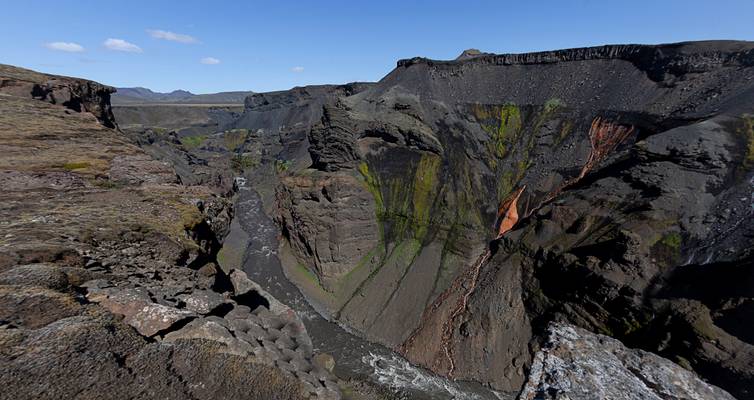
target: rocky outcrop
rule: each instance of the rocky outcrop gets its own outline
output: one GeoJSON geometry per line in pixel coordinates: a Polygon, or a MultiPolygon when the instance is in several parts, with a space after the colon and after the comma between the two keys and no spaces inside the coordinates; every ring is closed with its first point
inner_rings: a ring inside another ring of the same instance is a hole
{"type": "Polygon", "coordinates": [[[734,399],[730,394],[699,379],[696,375],[680,366],[653,354],[640,350],[627,349],[618,341],[607,336],[594,334],[588,331],[565,324],[552,323],[547,330],[547,340],[543,348],[536,353],[527,382],[519,396],[520,400],[545,399],[642,399],[734,399]]]}
{"type": "Polygon", "coordinates": [[[316,85],[300,87],[296,87],[290,90],[273,92],[259,93],[254,93],[246,97],[244,104],[247,112],[252,111],[267,111],[273,109],[280,109],[287,108],[293,105],[303,105],[313,102],[317,103],[321,106],[323,102],[329,99],[334,99],[340,96],[348,96],[359,93],[373,84],[369,83],[355,82],[343,85],[316,85]]]}
{"type": "MultiPolygon", "coordinates": [[[[129,398],[204,399],[221,398],[270,399],[340,398],[340,394],[329,371],[312,365],[313,350],[306,331],[297,315],[264,292],[240,271],[225,275],[214,262],[233,215],[230,203],[209,187],[179,185],[173,168],[148,156],[113,129],[108,128],[87,113],[74,113],[56,97],[55,102],[6,91],[0,98],[0,186],[0,212],[3,231],[0,252],[0,380],[8,385],[4,398],[129,398]]],[[[27,82],[7,84],[3,87],[21,87],[27,82]]]]}
{"type": "Polygon", "coordinates": [[[390,110],[379,115],[365,115],[351,112],[346,104],[324,105],[322,120],[309,131],[310,152],[313,168],[328,171],[336,171],[340,169],[356,166],[362,157],[363,147],[372,141],[383,141],[398,146],[436,153],[442,153],[442,146],[430,128],[412,113],[410,104],[396,102],[394,110],[390,110]]]}
{"type": "Polygon", "coordinates": [[[269,143],[264,150],[272,160],[265,160],[265,156],[260,157],[260,164],[285,162],[285,171],[276,166],[278,172],[297,170],[309,167],[312,161],[309,157],[310,138],[308,134],[313,126],[319,123],[323,116],[323,107],[332,103],[341,96],[353,95],[367,89],[371,84],[363,83],[352,83],[343,85],[321,85],[297,87],[287,91],[264,93],[256,93],[246,99],[244,112],[234,125],[238,128],[249,129],[269,143]]]}
{"type": "Polygon", "coordinates": [[[373,217],[375,213],[375,206],[373,198],[357,177],[343,174],[323,177],[313,176],[283,177],[278,193],[279,222],[282,227],[284,236],[297,253],[306,255],[302,260],[307,268],[316,272],[322,286],[331,292],[335,290],[333,285],[349,272],[374,248],[379,245],[379,228],[373,217]],[[344,218],[348,220],[348,224],[340,223],[344,218]]]}
{"type": "Polygon", "coordinates": [[[42,74],[37,72],[16,67],[0,64],[0,92],[16,96],[31,98],[61,105],[77,112],[87,112],[95,116],[100,123],[110,128],[115,128],[115,121],[110,104],[110,94],[116,92],[114,88],[90,81],[81,79],[42,74]]]}

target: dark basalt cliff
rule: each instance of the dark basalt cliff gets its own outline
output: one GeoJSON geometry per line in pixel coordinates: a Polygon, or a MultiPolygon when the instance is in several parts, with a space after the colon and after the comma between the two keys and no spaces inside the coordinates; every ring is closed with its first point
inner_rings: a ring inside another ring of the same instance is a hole
{"type": "Polygon", "coordinates": [[[414,64],[423,63],[438,67],[447,66],[451,69],[461,60],[466,64],[489,65],[519,65],[542,64],[575,61],[600,60],[621,60],[631,62],[638,68],[646,72],[654,80],[662,80],[665,74],[681,75],[696,72],[706,72],[718,67],[736,65],[744,67],[754,65],[754,53],[748,43],[728,41],[696,41],[662,45],[658,46],[629,44],[625,45],[612,45],[518,54],[506,54],[498,55],[487,53],[481,53],[470,55],[465,52],[455,61],[437,61],[419,57],[398,61],[397,67],[407,67],[414,64]],[[474,59],[470,63],[467,59],[474,59]]]}
{"type": "Polygon", "coordinates": [[[326,305],[331,315],[369,337],[399,350],[414,362],[456,379],[479,381],[499,390],[519,391],[551,321],[564,321],[668,358],[741,398],[754,398],[754,343],[749,325],[754,294],[754,223],[754,43],[717,41],[652,46],[624,45],[513,55],[477,55],[454,61],[405,60],[377,84],[325,103],[320,119],[307,133],[312,167],[284,170],[278,192],[278,220],[293,254],[318,279],[315,287],[299,279],[304,292],[326,305]]]}

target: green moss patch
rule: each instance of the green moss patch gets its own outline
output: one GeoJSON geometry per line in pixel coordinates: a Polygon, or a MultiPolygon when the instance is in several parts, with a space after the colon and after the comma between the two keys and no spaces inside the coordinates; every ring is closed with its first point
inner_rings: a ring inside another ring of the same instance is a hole
{"type": "Polygon", "coordinates": [[[200,147],[207,138],[207,135],[198,135],[196,136],[187,136],[180,139],[181,144],[187,149],[191,150],[200,147]]]}
{"type": "Polygon", "coordinates": [[[673,265],[679,263],[681,258],[682,236],[677,232],[671,232],[664,235],[652,246],[651,251],[654,258],[665,265],[673,265]]]}
{"type": "Polygon", "coordinates": [[[474,116],[480,123],[482,129],[490,135],[492,150],[497,157],[502,158],[508,154],[511,145],[517,140],[522,127],[523,121],[521,111],[515,104],[510,103],[500,106],[487,106],[477,105],[473,108],[474,116]]]}
{"type": "Polygon", "coordinates": [[[234,171],[239,172],[243,172],[248,169],[254,167],[258,165],[258,161],[253,158],[252,156],[243,154],[238,154],[231,157],[231,167],[234,171]]]}
{"type": "Polygon", "coordinates": [[[436,193],[438,180],[438,172],[441,160],[439,156],[428,154],[423,154],[417,166],[413,184],[413,194],[412,198],[413,212],[413,226],[416,238],[421,240],[426,234],[431,216],[431,205],[436,193]]]}
{"type": "Polygon", "coordinates": [[[660,241],[660,243],[671,248],[676,249],[680,249],[682,239],[679,233],[675,232],[671,232],[663,237],[660,241]]]}
{"type": "Polygon", "coordinates": [[[387,242],[392,241],[398,241],[411,237],[421,240],[426,235],[432,216],[432,209],[433,203],[439,189],[438,177],[442,159],[437,155],[424,152],[414,164],[414,176],[395,176],[383,181],[370,167],[368,163],[362,162],[358,168],[364,180],[365,186],[374,198],[377,217],[382,227],[381,238],[387,242]],[[389,241],[384,237],[385,231],[389,231],[389,241]]]}
{"type": "Polygon", "coordinates": [[[289,170],[291,166],[291,161],[289,160],[284,160],[279,159],[275,160],[275,169],[277,173],[283,173],[289,170]]]}
{"type": "Polygon", "coordinates": [[[186,205],[184,205],[179,208],[180,214],[180,222],[184,229],[189,230],[193,230],[200,224],[204,221],[204,217],[197,207],[186,205]]]}
{"type": "Polygon", "coordinates": [[[309,282],[315,285],[320,286],[319,280],[316,274],[304,265],[299,263],[295,267],[297,272],[309,282]]]}
{"type": "Polygon", "coordinates": [[[223,134],[223,141],[224,145],[227,150],[232,152],[236,151],[242,147],[246,140],[249,132],[247,129],[232,129],[234,130],[225,131],[223,134]]]}
{"type": "Polygon", "coordinates": [[[547,100],[544,105],[544,112],[549,114],[556,111],[560,108],[564,106],[564,104],[561,99],[556,98],[552,98],[548,100],[547,100]]]}
{"type": "Polygon", "coordinates": [[[89,168],[92,165],[88,162],[70,162],[62,165],[62,168],[68,171],[72,171],[77,170],[89,168]]]}
{"type": "Polygon", "coordinates": [[[384,211],[384,203],[380,189],[379,179],[376,175],[372,173],[367,163],[363,162],[359,165],[358,169],[364,179],[367,189],[372,195],[374,199],[378,218],[384,211]]]}

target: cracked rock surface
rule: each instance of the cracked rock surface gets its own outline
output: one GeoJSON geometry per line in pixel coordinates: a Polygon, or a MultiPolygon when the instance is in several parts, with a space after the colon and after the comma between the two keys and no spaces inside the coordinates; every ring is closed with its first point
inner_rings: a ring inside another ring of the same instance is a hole
{"type": "Polygon", "coordinates": [[[658,400],[663,399],[734,400],[730,394],[701,380],[692,372],[659,356],[640,350],[628,349],[615,339],[562,323],[552,323],[547,330],[548,337],[544,347],[535,354],[528,380],[519,396],[519,400],[550,399],[589,400],[610,399],[623,399],[632,400],[647,399],[658,400]]]}
{"type": "Polygon", "coordinates": [[[0,398],[15,399],[105,399],[276,399],[341,398],[330,372],[312,364],[313,351],[307,333],[297,315],[266,293],[239,270],[227,275],[213,262],[232,219],[233,211],[221,188],[181,185],[173,167],[148,155],[127,140],[109,121],[109,91],[94,82],[46,75],[0,65],[0,229],[0,380],[5,386],[0,398]],[[39,96],[35,88],[38,81],[48,82],[39,96]]]}

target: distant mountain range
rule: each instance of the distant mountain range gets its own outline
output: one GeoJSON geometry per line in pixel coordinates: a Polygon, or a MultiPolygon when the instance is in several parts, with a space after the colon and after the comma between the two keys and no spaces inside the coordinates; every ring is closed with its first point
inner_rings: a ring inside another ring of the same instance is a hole
{"type": "Polygon", "coordinates": [[[117,92],[112,95],[111,101],[113,105],[152,103],[176,103],[199,104],[242,104],[246,96],[253,94],[255,92],[247,91],[237,91],[206,94],[194,94],[188,91],[182,90],[177,90],[167,93],[155,92],[147,88],[138,87],[132,88],[117,88],[117,92]]]}

